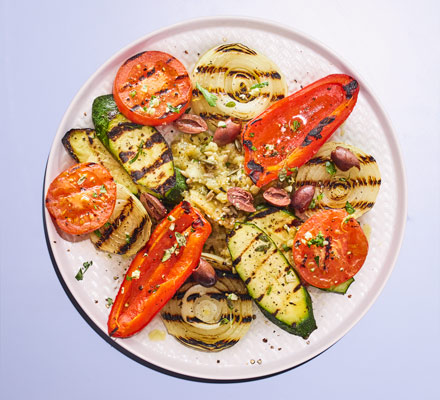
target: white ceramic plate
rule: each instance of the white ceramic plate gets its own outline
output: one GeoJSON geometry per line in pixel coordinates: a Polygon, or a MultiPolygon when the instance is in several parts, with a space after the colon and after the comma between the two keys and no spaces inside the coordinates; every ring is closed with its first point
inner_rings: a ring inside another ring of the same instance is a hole
{"type": "Polygon", "coordinates": [[[145,50],[159,50],[170,53],[183,62],[190,71],[201,54],[218,44],[240,42],[263,53],[275,61],[287,78],[289,94],[328,74],[342,72],[354,76],[360,84],[360,93],[356,107],[348,119],[332,138],[356,145],[377,159],[382,175],[382,184],[375,208],[361,218],[361,223],[371,226],[369,255],[363,268],[356,276],[356,281],[345,296],[310,290],[318,328],[307,340],[288,334],[268,321],[256,310],[257,317],[244,339],[231,348],[218,353],[206,353],[187,348],[168,335],[163,341],[151,341],[148,334],[155,329],[166,331],[158,316],[140,333],[129,339],[110,339],[106,334],[106,325],[109,309],[104,305],[107,297],[115,297],[129,260],[96,251],[90,241],[71,243],[60,239],[45,209],[47,240],[57,274],[70,299],[89,324],[105,339],[125,354],[146,365],[169,373],[210,380],[237,380],[257,378],[289,369],[315,357],[340,339],[366,312],[380,293],[393,267],[401,244],[406,218],[406,187],[402,161],[394,133],[381,107],[359,75],[330,51],[304,35],[275,24],[247,18],[229,18],[222,17],[200,19],[182,23],[150,34],[123,49],[103,65],[85,84],[71,103],[60,125],[53,143],[47,166],[44,193],[52,180],[72,162],[61,144],[61,137],[71,128],[92,127],[91,114],[92,101],[96,96],[111,93],[112,82],[118,67],[130,56],[145,50]],[[83,261],[93,260],[93,265],[86,273],[83,281],[76,281],[75,276],[83,261]]]}

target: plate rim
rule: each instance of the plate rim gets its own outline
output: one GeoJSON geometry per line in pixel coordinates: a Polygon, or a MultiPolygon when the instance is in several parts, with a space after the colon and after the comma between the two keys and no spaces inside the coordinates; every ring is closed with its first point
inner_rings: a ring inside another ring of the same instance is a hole
{"type": "Polygon", "coordinates": [[[188,19],[153,31],[129,43],[115,53],[102,64],[85,82],[70,102],[60,122],[47,158],[43,181],[42,204],[43,223],[46,243],[55,272],[61,284],[69,299],[86,322],[110,345],[125,355],[137,362],[152,369],[178,378],[202,382],[215,383],[234,383],[252,381],[277,375],[296,368],[310,361],[332,347],[358,323],[371,308],[383,290],[396,264],[403,240],[407,217],[407,182],[401,149],[396,134],[385,110],[364,79],[346,60],[328,46],[308,34],[281,23],[260,18],[237,16],[214,16],[188,19]],[[346,68],[347,72],[355,76],[357,80],[361,82],[363,94],[370,103],[376,106],[376,115],[384,130],[390,133],[387,137],[394,155],[392,159],[398,180],[401,185],[399,189],[403,192],[396,215],[396,220],[400,228],[397,237],[397,243],[394,241],[394,251],[391,255],[390,266],[382,281],[378,286],[375,295],[368,299],[367,303],[363,310],[354,317],[352,323],[340,332],[334,341],[321,347],[305,359],[287,368],[282,368],[273,372],[265,373],[259,373],[255,370],[250,370],[241,377],[235,378],[218,377],[214,379],[199,373],[188,375],[176,369],[165,368],[142,358],[110,338],[92,319],[81,306],[69,288],[61,273],[52,246],[47,226],[47,211],[45,207],[45,196],[49,183],[47,179],[47,171],[50,159],[59,144],[56,139],[60,136],[61,129],[75,104],[81,97],[89,85],[99,74],[131,48],[135,47],[141,43],[168,32],[175,34],[182,30],[188,30],[214,24],[239,24],[246,27],[254,25],[255,29],[265,29],[286,37],[293,36],[300,39],[303,44],[327,58],[336,60],[346,68]]]}

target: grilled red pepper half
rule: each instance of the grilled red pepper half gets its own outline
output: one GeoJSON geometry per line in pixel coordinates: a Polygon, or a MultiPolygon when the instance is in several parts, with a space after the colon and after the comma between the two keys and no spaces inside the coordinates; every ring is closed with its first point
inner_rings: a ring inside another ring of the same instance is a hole
{"type": "Polygon", "coordinates": [[[108,331],[110,336],[123,338],[128,337],[143,329],[168,301],[191,274],[199,262],[204,244],[211,232],[211,226],[196,209],[192,208],[188,202],[184,201],[171,211],[165,219],[156,227],[147,244],[135,257],[128,270],[110,312],[108,323],[108,331]]]}
{"type": "Polygon", "coordinates": [[[311,158],[350,114],[356,104],[359,88],[357,81],[348,75],[340,74],[334,74],[321,79],[293,94],[275,103],[265,111],[254,119],[246,124],[242,134],[243,143],[245,150],[245,170],[255,184],[260,187],[278,178],[279,174],[290,175],[293,168],[301,166],[311,158]]]}

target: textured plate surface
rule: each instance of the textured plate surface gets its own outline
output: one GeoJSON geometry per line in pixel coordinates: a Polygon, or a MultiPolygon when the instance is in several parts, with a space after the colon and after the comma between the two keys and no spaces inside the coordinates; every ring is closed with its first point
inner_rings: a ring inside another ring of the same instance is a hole
{"type": "MultiPolygon", "coordinates": [[[[179,24],[148,35],[123,49],[102,66],[86,83],[71,103],[59,127],[51,149],[46,172],[44,194],[53,179],[73,162],[62,147],[61,139],[65,132],[72,128],[92,127],[91,114],[92,101],[96,96],[110,93],[114,76],[121,63],[136,53],[147,50],[158,50],[168,52],[181,60],[190,72],[200,54],[221,43],[240,42],[268,56],[278,65],[286,77],[290,93],[328,74],[342,72],[355,76],[361,87],[357,105],[349,118],[334,135],[332,140],[353,144],[376,158],[382,175],[382,185],[375,207],[360,219],[361,224],[371,228],[369,254],[363,269],[355,276],[356,280],[345,296],[310,290],[318,328],[307,341],[293,336],[276,327],[255,310],[257,317],[245,338],[232,348],[213,354],[187,348],[168,335],[161,341],[151,340],[149,333],[154,330],[166,331],[160,319],[156,317],[141,333],[129,339],[107,339],[132,357],[171,372],[197,378],[223,380],[249,379],[276,373],[296,366],[314,357],[335,343],[362,317],[380,293],[393,267],[401,244],[406,218],[406,185],[400,153],[391,127],[382,109],[358,74],[326,48],[303,35],[278,25],[247,18],[206,18],[179,24]]],[[[94,328],[106,334],[106,323],[109,312],[105,299],[109,297],[114,299],[130,260],[96,251],[90,241],[71,243],[60,239],[45,210],[47,234],[58,274],[67,292],[75,301],[94,328]],[[86,273],[83,281],[76,281],[75,276],[82,263],[93,259],[93,265],[86,273]]]]}

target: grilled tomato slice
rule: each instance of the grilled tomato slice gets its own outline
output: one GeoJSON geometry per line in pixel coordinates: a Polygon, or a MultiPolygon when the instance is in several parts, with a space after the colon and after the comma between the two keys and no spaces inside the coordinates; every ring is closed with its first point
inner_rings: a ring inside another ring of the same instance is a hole
{"type": "Polygon", "coordinates": [[[89,233],[101,227],[107,222],[111,215],[115,206],[116,200],[116,185],[111,175],[107,169],[99,164],[93,163],[83,163],[77,164],[58,175],[50,185],[46,197],[46,207],[60,229],[70,234],[78,235],[82,234],[89,233]]]}
{"type": "Polygon", "coordinates": [[[187,71],[183,64],[174,57],[166,53],[157,51],[147,51],[138,54],[125,61],[118,71],[113,85],[113,96],[120,111],[129,119],[138,124],[154,126],[171,122],[178,118],[189,105],[192,94],[191,82],[187,71]]]}
{"type": "Polygon", "coordinates": [[[338,209],[336,210],[324,210],[317,213],[304,222],[299,229],[295,237],[295,241],[292,251],[293,258],[297,271],[305,282],[319,288],[326,289],[344,282],[353,277],[360,269],[364,263],[368,252],[368,241],[359,223],[344,210],[338,209]]]}

